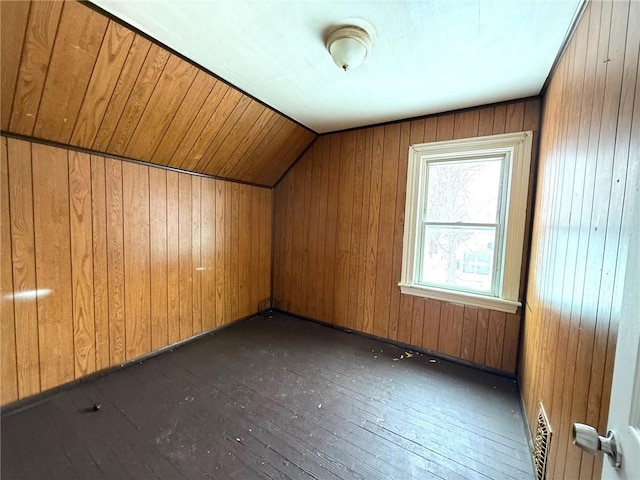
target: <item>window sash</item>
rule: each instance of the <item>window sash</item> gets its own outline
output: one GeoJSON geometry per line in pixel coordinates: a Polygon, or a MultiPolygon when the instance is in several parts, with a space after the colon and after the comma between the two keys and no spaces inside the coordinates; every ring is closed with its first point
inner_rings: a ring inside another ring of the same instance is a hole
{"type": "Polygon", "coordinates": [[[414,252],[413,283],[417,285],[431,286],[442,289],[456,291],[465,292],[492,297],[500,297],[504,276],[504,243],[506,236],[505,228],[508,199],[507,194],[510,188],[510,172],[511,156],[508,151],[500,155],[492,154],[468,154],[463,158],[422,157],[419,182],[419,210],[423,220],[419,223],[414,252]],[[500,160],[500,181],[498,187],[498,196],[496,217],[497,221],[493,223],[426,221],[429,190],[428,191],[430,163],[447,164],[474,163],[485,161],[495,161],[500,160]],[[429,225],[457,227],[461,228],[468,227],[486,227],[495,228],[495,240],[493,254],[493,266],[491,287],[489,290],[468,288],[448,283],[423,282],[424,251],[426,228],[429,225]]]}
{"type": "Polygon", "coordinates": [[[400,289],[403,294],[412,295],[513,313],[522,305],[518,298],[519,294],[526,217],[533,132],[522,132],[412,145],[409,149],[404,232],[400,289]],[[500,219],[502,238],[494,244],[502,249],[502,277],[495,297],[445,288],[429,287],[415,283],[416,276],[418,248],[424,226],[424,211],[425,185],[423,181],[427,161],[462,161],[494,158],[503,156],[508,157],[508,168],[503,168],[504,174],[501,178],[508,180],[509,184],[503,183],[500,219]]]}
{"type": "Polygon", "coordinates": [[[419,244],[416,249],[414,273],[414,277],[413,282],[418,285],[429,286],[442,289],[447,289],[495,297],[499,296],[499,289],[500,285],[502,264],[500,254],[501,250],[498,245],[500,238],[501,225],[496,223],[494,224],[476,224],[456,223],[434,222],[423,222],[419,234],[419,244]],[[492,257],[491,284],[489,289],[485,289],[469,287],[444,282],[430,281],[424,281],[425,273],[424,269],[425,265],[427,227],[432,225],[449,227],[455,229],[476,231],[481,230],[489,230],[493,234],[494,242],[492,257]],[[470,226],[472,228],[464,228],[470,226]]]}

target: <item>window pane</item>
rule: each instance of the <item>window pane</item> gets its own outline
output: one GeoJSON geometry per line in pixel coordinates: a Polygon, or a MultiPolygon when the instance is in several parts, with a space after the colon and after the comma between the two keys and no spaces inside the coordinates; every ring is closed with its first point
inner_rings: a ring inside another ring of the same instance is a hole
{"type": "Polygon", "coordinates": [[[420,283],[487,292],[492,290],[494,249],[496,228],[457,227],[425,225],[425,229],[420,279],[420,283]]]}
{"type": "Polygon", "coordinates": [[[498,158],[459,162],[432,162],[428,164],[428,181],[426,207],[426,221],[439,222],[495,223],[497,219],[498,203],[502,160],[498,158]]]}

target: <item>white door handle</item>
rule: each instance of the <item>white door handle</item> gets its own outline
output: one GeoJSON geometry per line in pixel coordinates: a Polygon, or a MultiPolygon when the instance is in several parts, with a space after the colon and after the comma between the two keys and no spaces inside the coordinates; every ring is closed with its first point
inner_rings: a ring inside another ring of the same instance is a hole
{"type": "Polygon", "coordinates": [[[611,464],[615,468],[620,468],[622,461],[622,454],[618,434],[612,430],[607,431],[607,437],[603,437],[599,435],[596,429],[589,425],[578,423],[574,423],[572,428],[573,434],[573,443],[588,453],[595,455],[601,452],[607,455],[611,464]]]}

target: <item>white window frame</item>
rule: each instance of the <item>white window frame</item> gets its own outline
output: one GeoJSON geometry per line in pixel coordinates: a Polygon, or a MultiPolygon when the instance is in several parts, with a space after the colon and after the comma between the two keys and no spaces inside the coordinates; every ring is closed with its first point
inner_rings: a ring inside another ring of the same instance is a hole
{"type": "Polygon", "coordinates": [[[399,285],[401,293],[511,313],[515,313],[521,305],[518,297],[522,262],[533,132],[522,132],[413,145],[409,148],[401,281],[399,285]],[[423,218],[423,206],[426,195],[426,174],[427,164],[433,161],[474,159],[489,156],[504,156],[506,203],[504,237],[502,247],[502,271],[497,272],[497,287],[494,292],[485,294],[467,292],[453,288],[426,286],[418,283],[420,251],[420,224],[423,218]]]}

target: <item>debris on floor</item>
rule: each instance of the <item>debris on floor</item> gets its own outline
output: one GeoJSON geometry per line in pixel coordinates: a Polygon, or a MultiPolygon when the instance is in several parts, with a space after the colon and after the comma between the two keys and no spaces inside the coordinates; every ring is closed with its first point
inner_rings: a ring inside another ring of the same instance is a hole
{"type": "Polygon", "coordinates": [[[410,358],[414,356],[414,353],[407,351],[406,351],[402,354],[401,354],[399,358],[393,358],[393,362],[394,361],[402,360],[406,358],[410,358]]]}

